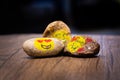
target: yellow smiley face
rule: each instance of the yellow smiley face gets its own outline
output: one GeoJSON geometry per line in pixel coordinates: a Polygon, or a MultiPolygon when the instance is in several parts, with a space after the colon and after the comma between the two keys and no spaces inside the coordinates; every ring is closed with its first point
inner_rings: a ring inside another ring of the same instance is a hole
{"type": "Polygon", "coordinates": [[[54,41],[52,39],[46,38],[36,38],[34,42],[34,44],[35,48],[42,51],[53,50],[54,48],[54,41]]]}
{"type": "Polygon", "coordinates": [[[85,43],[85,38],[84,38],[80,36],[76,36],[71,39],[71,42],[68,43],[67,46],[67,50],[68,50],[72,53],[79,51],[77,50],[81,48],[82,48],[85,43]]]}
{"type": "Polygon", "coordinates": [[[53,33],[53,37],[57,38],[61,40],[67,40],[67,41],[71,39],[71,37],[66,31],[62,30],[59,30],[53,33]]]}
{"type": "Polygon", "coordinates": [[[67,45],[67,50],[68,50],[73,53],[77,51],[80,47],[82,47],[78,42],[72,41],[74,42],[69,42],[67,45]]]}

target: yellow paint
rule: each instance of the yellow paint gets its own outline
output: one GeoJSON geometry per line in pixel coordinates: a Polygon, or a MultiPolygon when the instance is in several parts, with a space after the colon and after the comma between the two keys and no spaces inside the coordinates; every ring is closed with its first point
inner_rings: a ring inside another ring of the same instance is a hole
{"type": "Polygon", "coordinates": [[[81,36],[75,36],[71,39],[73,40],[67,44],[67,50],[68,50],[72,53],[77,52],[78,49],[84,46],[82,45],[85,45],[85,38],[81,36]]]}
{"type": "Polygon", "coordinates": [[[71,38],[70,34],[69,34],[64,30],[58,30],[53,33],[53,37],[61,40],[66,40],[64,41],[68,40],[67,41],[71,40],[71,38]]]}
{"type": "Polygon", "coordinates": [[[43,51],[52,50],[54,49],[54,41],[52,39],[46,38],[36,38],[34,42],[34,47],[39,50],[43,51]]]}
{"type": "Polygon", "coordinates": [[[76,41],[80,43],[81,46],[82,44],[82,47],[85,43],[85,38],[82,36],[77,36],[76,35],[77,39],[76,41]]]}
{"type": "Polygon", "coordinates": [[[78,42],[72,41],[74,42],[69,42],[67,45],[67,50],[68,50],[73,53],[77,51],[80,47],[82,47],[78,42]]]}

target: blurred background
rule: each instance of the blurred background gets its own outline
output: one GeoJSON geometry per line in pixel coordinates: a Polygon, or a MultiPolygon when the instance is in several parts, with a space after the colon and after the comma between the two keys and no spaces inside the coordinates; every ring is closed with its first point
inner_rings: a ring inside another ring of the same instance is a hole
{"type": "Polygon", "coordinates": [[[1,25],[0,34],[5,34],[24,33],[42,33],[48,24],[53,21],[57,20],[61,20],[65,22],[71,29],[73,33],[88,33],[113,34],[120,34],[120,0],[4,0],[2,1],[3,3],[1,13],[2,13],[1,18],[1,25]]]}

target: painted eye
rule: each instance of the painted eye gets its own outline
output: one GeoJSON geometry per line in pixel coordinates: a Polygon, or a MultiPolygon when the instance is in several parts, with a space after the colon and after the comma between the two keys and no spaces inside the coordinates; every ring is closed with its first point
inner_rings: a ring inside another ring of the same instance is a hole
{"type": "Polygon", "coordinates": [[[55,34],[55,37],[59,37],[61,35],[59,34],[55,34]]]}
{"type": "Polygon", "coordinates": [[[44,41],[42,40],[36,40],[40,43],[42,43],[44,41]]]}
{"type": "Polygon", "coordinates": [[[64,37],[66,37],[68,35],[64,33],[63,36],[64,37]]]}
{"type": "Polygon", "coordinates": [[[47,42],[50,42],[52,40],[50,39],[47,39],[43,41],[47,42]]]}

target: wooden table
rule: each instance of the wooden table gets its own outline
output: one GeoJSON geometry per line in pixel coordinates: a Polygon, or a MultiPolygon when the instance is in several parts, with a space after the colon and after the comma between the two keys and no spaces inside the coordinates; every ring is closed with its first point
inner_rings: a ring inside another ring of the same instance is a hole
{"type": "Polygon", "coordinates": [[[43,58],[37,58],[35,59],[31,58],[27,55],[25,53],[22,48],[22,45],[25,40],[35,37],[41,37],[41,35],[39,34],[15,34],[11,35],[0,35],[0,80],[120,80],[120,36],[118,35],[88,35],[95,39],[99,42],[101,47],[98,57],[90,58],[79,58],[67,56],[63,56],[43,58]]]}

